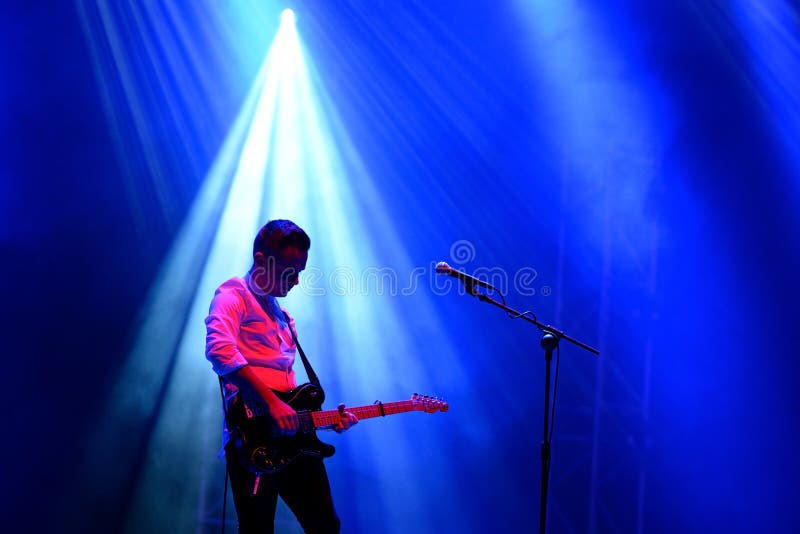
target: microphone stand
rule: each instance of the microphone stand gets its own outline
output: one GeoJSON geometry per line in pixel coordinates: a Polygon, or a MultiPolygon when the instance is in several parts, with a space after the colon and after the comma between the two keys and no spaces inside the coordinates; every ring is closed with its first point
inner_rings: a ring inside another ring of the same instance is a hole
{"type": "Polygon", "coordinates": [[[533,324],[541,330],[543,334],[540,344],[544,351],[545,359],[545,383],[544,398],[543,439],[541,445],[541,483],[539,529],[540,534],[545,534],[546,528],[547,503],[549,486],[549,475],[551,456],[551,447],[548,433],[550,423],[549,419],[550,411],[551,364],[553,351],[557,348],[560,340],[564,339],[593,354],[600,355],[598,350],[567,335],[563,332],[549,325],[545,325],[533,317],[529,317],[494,299],[485,294],[478,292],[471,281],[465,279],[464,284],[467,291],[470,295],[476,297],[481,301],[491,304],[528,322],[533,324]]]}

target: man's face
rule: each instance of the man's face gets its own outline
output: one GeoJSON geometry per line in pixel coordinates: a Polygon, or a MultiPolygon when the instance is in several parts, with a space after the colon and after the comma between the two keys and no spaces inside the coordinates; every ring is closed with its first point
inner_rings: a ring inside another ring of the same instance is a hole
{"type": "Polygon", "coordinates": [[[285,297],[292,288],[299,283],[299,273],[305,269],[308,256],[307,251],[302,251],[293,245],[285,248],[274,257],[266,257],[260,252],[255,255],[255,260],[258,271],[256,278],[256,282],[266,294],[275,297],[285,297]]]}

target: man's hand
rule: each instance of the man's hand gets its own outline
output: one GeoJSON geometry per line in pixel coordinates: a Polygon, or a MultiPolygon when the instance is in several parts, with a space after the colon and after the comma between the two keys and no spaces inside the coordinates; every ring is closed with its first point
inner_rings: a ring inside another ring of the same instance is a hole
{"type": "Polygon", "coordinates": [[[274,423],[273,432],[275,436],[292,436],[299,430],[299,423],[297,413],[288,405],[276,397],[275,399],[268,403],[268,407],[269,415],[274,423]]]}
{"type": "Polygon", "coordinates": [[[338,422],[334,425],[334,429],[338,434],[343,432],[352,426],[358,423],[358,418],[351,412],[345,410],[345,405],[341,403],[338,407],[340,417],[338,422]]]}

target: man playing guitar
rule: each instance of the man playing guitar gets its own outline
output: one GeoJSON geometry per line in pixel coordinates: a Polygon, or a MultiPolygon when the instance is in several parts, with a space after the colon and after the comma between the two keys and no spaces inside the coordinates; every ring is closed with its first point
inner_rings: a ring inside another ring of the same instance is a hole
{"type": "MultiPolygon", "coordinates": [[[[276,298],[285,297],[298,282],[298,275],[306,266],[311,240],[300,227],[288,220],[273,220],[262,227],[254,241],[252,266],[244,278],[232,278],[221,285],[215,292],[207,319],[206,356],[220,378],[225,398],[226,413],[242,402],[249,416],[257,416],[267,422],[268,432],[277,440],[290,440],[300,429],[298,412],[278,396],[297,387],[293,367],[297,349],[293,319],[278,305],[276,298]]],[[[274,531],[274,518],[278,495],[284,500],[307,533],[339,533],[340,522],[333,505],[327,473],[321,457],[310,454],[300,454],[279,471],[266,473],[250,468],[240,453],[243,437],[226,421],[223,438],[240,533],[274,531]]],[[[339,433],[358,422],[357,416],[341,407],[332,425],[339,433]]]]}

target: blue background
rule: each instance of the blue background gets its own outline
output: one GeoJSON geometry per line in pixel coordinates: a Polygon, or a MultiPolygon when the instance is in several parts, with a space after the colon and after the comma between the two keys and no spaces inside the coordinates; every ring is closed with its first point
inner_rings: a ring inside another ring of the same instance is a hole
{"type": "MultiPolygon", "coordinates": [[[[347,210],[383,265],[393,265],[395,251],[381,248],[387,234],[397,236],[406,262],[425,267],[448,256],[452,243],[467,239],[477,254],[463,269],[535,267],[535,296],[509,295],[509,302],[603,350],[600,359],[562,343],[551,489],[550,532],[710,532],[793,531],[798,529],[797,327],[798,208],[800,193],[798,11],[787,2],[673,2],[655,5],[624,1],[504,3],[473,1],[428,3],[294,2],[302,42],[381,203],[382,217],[354,183],[356,204],[347,210]]],[[[173,18],[183,23],[182,43],[145,54],[145,35],[178,34],[173,26],[138,34],[125,4],[111,8],[126,61],[114,63],[97,36],[98,3],[28,3],[3,6],[0,99],[2,103],[0,177],[4,362],[3,514],[24,529],[192,531],[218,528],[197,511],[195,476],[150,496],[163,507],[142,514],[136,490],[151,457],[158,410],[116,422],[116,434],[97,469],[114,483],[99,482],[81,459],[121,380],[147,380],[123,374],[149,293],[270,45],[283,4],[174,5],[173,18]],[[219,41],[208,28],[228,28],[229,41],[219,41]],[[120,64],[131,70],[130,86],[120,82],[120,64]],[[186,65],[156,75],[151,65],[186,65]]],[[[409,358],[453,407],[445,416],[367,423],[334,440],[340,452],[328,463],[345,532],[516,532],[537,525],[543,367],[536,330],[453,292],[438,296],[420,289],[438,328],[426,322],[414,299],[392,299],[398,323],[384,326],[370,359],[400,338],[417,349],[409,358]],[[419,449],[410,472],[390,468],[392,454],[357,467],[363,441],[391,426],[419,449]],[[417,497],[387,505],[397,484],[417,497]],[[457,357],[436,360],[443,339],[457,357]]],[[[373,388],[354,389],[327,363],[330,402],[367,403],[394,395],[395,383],[376,375],[373,388]]],[[[324,328],[310,343],[319,362],[336,335],[324,328]]],[[[206,495],[222,492],[220,464],[215,465],[206,495]]],[[[218,432],[216,412],[203,421],[218,432]]]]}

